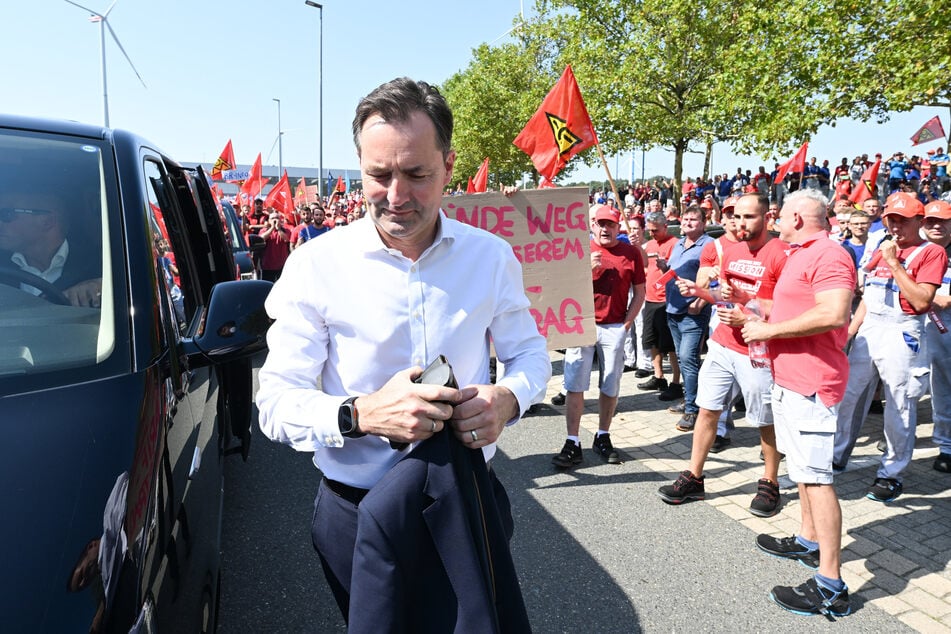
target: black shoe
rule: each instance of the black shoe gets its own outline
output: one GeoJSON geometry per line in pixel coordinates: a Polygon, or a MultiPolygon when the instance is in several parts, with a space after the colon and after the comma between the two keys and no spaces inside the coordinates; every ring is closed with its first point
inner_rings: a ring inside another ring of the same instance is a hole
{"type": "Polygon", "coordinates": [[[843,473],[846,469],[848,463],[842,464],[833,462],[832,464],[833,474],[839,474],[843,473]]]}
{"type": "Polygon", "coordinates": [[[903,488],[901,483],[895,479],[883,478],[876,478],[873,484],[869,489],[866,497],[869,499],[882,502],[890,502],[896,499],[902,492],[903,488]]]}
{"type": "Polygon", "coordinates": [[[655,376],[651,376],[651,378],[647,381],[637,384],[638,389],[645,390],[663,390],[667,388],[668,384],[666,378],[663,377],[659,378],[655,376]]]}
{"type": "Polygon", "coordinates": [[[734,404],[734,411],[738,413],[746,413],[746,406],[745,401],[743,397],[739,397],[734,404]]]}
{"type": "Polygon", "coordinates": [[[941,452],[935,460],[933,464],[933,469],[940,472],[951,473],[951,454],[941,452]]]}
{"type": "Polygon", "coordinates": [[[780,495],[778,485],[769,479],[763,478],[758,481],[758,490],[750,505],[750,512],[755,515],[761,517],[770,517],[776,514],[780,507],[780,495]]]}
{"type": "Polygon", "coordinates": [[[636,368],[637,367],[629,365],[625,364],[623,367],[623,373],[635,372],[636,368]]]}
{"type": "Polygon", "coordinates": [[[676,425],[676,430],[683,432],[688,432],[693,430],[695,426],[697,415],[697,413],[685,413],[681,418],[676,425]]]}
{"type": "Polygon", "coordinates": [[[644,369],[635,369],[635,378],[645,378],[653,375],[653,371],[644,369]]]}
{"type": "Polygon", "coordinates": [[[609,464],[620,464],[620,459],[618,451],[614,448],[609,433],[605,433],[596,436],[593,442],[592,448],[594,452],[609,464]]]}
{"type": "Polygon", "coordinates": [[[704,481],[705,477],[696,478],[689,470],[682,471],[676,481],[671,485],[664,485],[658,489],[658,494],[663,500],[669,504],[677,505],[692,500],[705,500],[704,481]]]}
{"type": "Polygon", "coordinates": [[[888,448],[886,439],[879,440],[876,446],[877,450],[882,453],[886,453],[888,448]]]}
{"type": "Polygon", "coordinates": [[[798,561],[804,566],[814,570],[818,570],[820,554],[818,549],[811,551],[797,541],[796,536],[781,538],[777,538],[764,534],[759,534],[756,540],[757,546],[764,552],[773,556],[798,561]]]}
{"type": "Polygon", "coordinates": [[[672,401],[680,399],[684,397],[684,392],[682,384],[678,383],[670,383],[666,389],[665,389],[658,395],[658,399],[662,401],[672,401]]]}
{"type": "Polygon", "coordinates": [[[560,406],[564,405],[566,400],[566,393],[560,392],[552,397],[551,401],[553,405],[560,406]]]}
{"type": "Polygon", "coordinates": [[[552,458],[552,464],[559,468],[566,469],[579,464],[583,461],[582,452],[580,445],[571,440],[566,440],[565,444],[560,453],[552,458]]]}
{"type": "Polygon", "coordinates": [[[715,440],[710,450],[711,453],[718,453],[722,451],[731,444],[732,440],[728,437],[720,436],[718,435],[715,440]]]}
{"type": "Polygon", "coordinates": [[[819,585],[815,578],[811,578],[804,583],[797,587],[778,586],[773,588],[770,594],[771,599],[784,609],[797,614],[809,616],[821,614],[832,620],[836,617],[847,616],[851,610],[849,601],[848,588],[844,588],[841,592],[836,593],[819,585]]]}
{"type": "Polygon", "coordinates": [[[884,407],[882,401],[875,398],[871,403],[869,409],[869,413],[874,414],[884,414],[884,407]]]}
{"type": "Polygon", "coordinates": [[[679,414],[683,414],[685,411],[685,402],[681,400],[678,404],[668,407],[667,411],[671,413],[679,414]]]}

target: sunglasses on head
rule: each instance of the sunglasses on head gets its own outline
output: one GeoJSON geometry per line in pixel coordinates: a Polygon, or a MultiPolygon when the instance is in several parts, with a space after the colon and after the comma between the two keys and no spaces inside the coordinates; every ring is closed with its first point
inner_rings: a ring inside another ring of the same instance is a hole
{"type": "Polygon", "coordinates": [[[17,214],[26,215],[34,215],[51,214],[52,212],[48,210],[38,209],[12,208],[8,208],[0,208],[0,222],[11,222],[15,219],[17,214]]]}

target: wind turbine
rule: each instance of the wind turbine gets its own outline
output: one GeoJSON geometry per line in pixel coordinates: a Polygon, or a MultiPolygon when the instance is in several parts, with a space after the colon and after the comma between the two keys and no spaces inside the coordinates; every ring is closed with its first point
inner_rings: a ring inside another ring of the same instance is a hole
{"type": "Polygon", "coordinates": [[[106,61],[106,51],[105,30],[108,29],[111,36],[144,87],[147,87],[144,81],[136,69],[130,58],[121,44],[117,36],[108,22],[107,17],[117,2],[119,0],[114,0],[109,6],[104,13],[99,13],[70,0],[63,0],[66,2],[93,14],[88,18],[92,22],[98,22],[100,26],[101,64],[104,122],[105,127],[109,127],[109,118],[106,61]]]}

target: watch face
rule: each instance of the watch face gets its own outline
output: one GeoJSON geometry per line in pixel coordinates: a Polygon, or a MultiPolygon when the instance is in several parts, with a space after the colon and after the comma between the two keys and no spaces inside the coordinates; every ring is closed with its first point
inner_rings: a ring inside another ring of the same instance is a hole
{"type": "Polygon", "coordinates": [[[341,434],[346,434],[352,432],[355,427],[353,419],[353,409],[352,404],[348,402],[341,405],[339,409],[338,418],[338,423],[341,434]]]}

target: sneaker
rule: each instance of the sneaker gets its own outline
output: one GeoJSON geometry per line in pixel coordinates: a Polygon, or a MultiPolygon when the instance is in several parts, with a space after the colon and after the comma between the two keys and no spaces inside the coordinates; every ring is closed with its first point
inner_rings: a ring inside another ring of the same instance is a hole
{"type": "Polygon", "coordinates": [[[645,390],[663,390],[667,388],[668,384],[666,378],[664,377],[659,378],[652,375],[650,379],[644,382],[637,384],[638,389],[645,390]]]}
{"type": "Polygon", "coordinates": [[[651,370],[639,368],[635,370],[634,374],[636,378],[645,378],[653,375],[653,371],[651,370]]]}
{"type": "Polygon", "coordinates": [[[951,454],[941,452],[935,460],[933,464],[933,469],[940,472],[951,473],[951,454]]]}
{"type": "Polygon", "coordinates": [[[614,448],[609,433],[596,435],[592,447],[594,452],[609,464],[620,464],[620,459],[618,451],[614,448]]]}
{"type": "Polygon", "coordinates": [[[671,485],[664,485],[658,489],[658,494],[666,503],[676,505],[692,500],[705,500],[704,483],[704,476],[697,478],[688,470],[681,472],[676,481],[671,485]]]}
{"type": "Polygon", "coordinates": [[[758,481],[758,490],[750,505],[750,512],[755,515],[761,517],[770,517],[774,515],[778,512],[780,505],[780,497],[779,488],[777,484],[768,479],[764,478],[758,481]]]}
{"type": "Polygon", "coordinates": [[[881,502],[890,502],[896,499],[902,492],[903,486],[898,480],[887,478],[876,478],[873,484],[869,489],[866,498],[881,502]]]}
{"type": "Polygon", "coordinates": [[[682,384],[678,383],[670,383],[667,388],[662,391],[658,396],[658,399],[662,401],[674,401],[684,397],[684,392],[682,384]]]}
{"type": "Polygon", "coordinates": [[[580,445],[570,440],[566,440],[565,444],[560,453],[552,458],[552,464],[559,468],[565,469],[581,463],[583,459],[580,445]]]}
{"type": "Polygon", "coordinates": [[[676,430],[683,432],[688,432],[693,430],[696,422],[697,413],[684,413],[683,415],[676,425],[676,430]]]}
{"type": "Polygon", "coordinates": [[[553,397],[552,397],[551,401],[553,405],[560,406],[564,405],[566,400],[566,393],[560,392],[553,397]]]}
{"type": "Polygon", "coordinates": [[[818,570],[820,554],[818,549],[811,551],[797,541],[796,536],[780,538],[776,538],[765,534],[760,534],[755,541],[759,549],[768,554],[776,557],[789,559],[797,561],[806,567],[814,570],[818,570]]]}
{"type": "Polygon", "coordinates": [[[722,451],[732,443],[731,438],[717,435],[715,440],[710,450],[710,453],[718,453],[722,451]]]}
{"type": "Polygon", "coordinates": [[[679,414],[683,414],[685,411],[685,402],[681,400],[678,404],[668,407],[667,411],[671,413],[679,414]]]}
{"type": "Polygon", "coordinates": [[[839,592],[835,592],[820,585],[813,577],[797,587],[778,586],[773,588],[769,597],[781,607],[791,612],[807,616],[821,614],[831,620],[835,617],[847,616],[851,612],[847,587],[839,592]]]}

